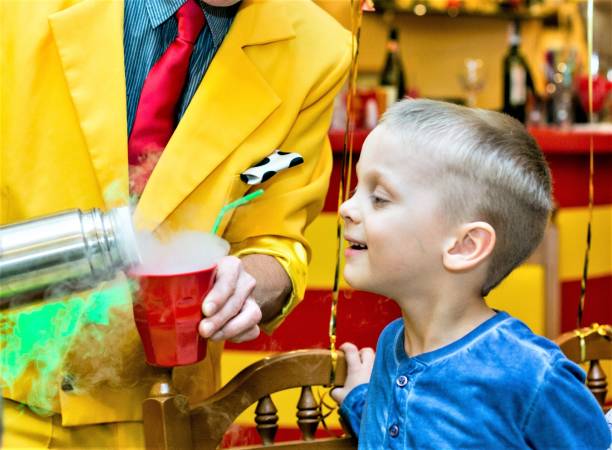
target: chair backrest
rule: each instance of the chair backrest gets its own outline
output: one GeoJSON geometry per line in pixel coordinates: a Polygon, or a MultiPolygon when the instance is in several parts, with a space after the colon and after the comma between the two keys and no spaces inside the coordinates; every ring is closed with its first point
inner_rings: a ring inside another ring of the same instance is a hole
{"type": "Polygon", "coordinates": [[[600,364],[600,360],[612,360],[612,326],[606,325],[593,324],[591,327],[586,327],[562,334],[555,341],[559,346],[567,358],[579,364],[589,361],[589,368],[587,374],[586,385],[596,398],[600,405],[604,408],[608,385],[605,373],[600,364]]]}
{"type": "Polygon", "coordinates": [[[143,414],[146,448],[151,449],[185,449],[211,450],[218,447],[225,432],[239,415],[252,404],[257,402],[255,422],[257,430],[265,446],[248,448],[298,449],[303,448],[314,450],[331,449],[357,449],[356,441],[352,437],[315,439],[315,433],[321,418],[321,413],[310,386],[342,386],[346,377],[346,364],[343,353],[338,352],[334,373],[332,373],[332,356],[329,350],[300,350],[280,354],[265,358],[247,367],[207,400],[190,408],[186,397],[175,393],[170,385],[167,376],[153,386],[150,396],[143,403],[143,414]],[[276,408],[269,395],[276,392],[301,386],[302,391],[297,407],[297,423],[302,433],[302,441],[274,444],[278,418],[276,408]]]}

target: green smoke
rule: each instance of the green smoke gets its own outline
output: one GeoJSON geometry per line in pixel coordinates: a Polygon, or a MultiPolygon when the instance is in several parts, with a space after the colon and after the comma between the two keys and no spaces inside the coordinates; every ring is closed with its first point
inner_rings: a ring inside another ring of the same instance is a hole
{"type": "Polygon", "coordinates": [[[101,284],[101,289],[91,292],[56,301],[48,301],[14,310],[8,310],[0,316],[0,387],[9,392],[27,390],[27,402],[34,411],[42,415],[52,414],[52,403],[58,394],[59,380],[64,359],[75,336],[82,331],[84,326],[94,324],[99,327],[88,327],[88,333],[91,329],[102,330],[111,323],[111,309],[118,307],[124,307],[131,302],[131,286],[129,281],[122,280],[101,284]]]}

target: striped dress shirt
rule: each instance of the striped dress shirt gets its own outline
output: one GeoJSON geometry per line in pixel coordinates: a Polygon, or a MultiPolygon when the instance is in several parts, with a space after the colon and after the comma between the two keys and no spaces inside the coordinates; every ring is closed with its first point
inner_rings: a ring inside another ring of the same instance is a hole
{"type": "MultiPolygon", "coordinates": [[[[149,71],[177,35],[177,22],[174,14],[186,0],[125,0],[124,21],[124,53],[126,84],[128,135],[131,131],[143,85],[149,71]]],[[[196,42],[190,62],[189,72],[182,98],[179,102],[178,119],[182,117],[222,41],[228,32],[240,4],[229,7],[214,7],[200,1],[206,18],[206,24],[196,42]]]]}

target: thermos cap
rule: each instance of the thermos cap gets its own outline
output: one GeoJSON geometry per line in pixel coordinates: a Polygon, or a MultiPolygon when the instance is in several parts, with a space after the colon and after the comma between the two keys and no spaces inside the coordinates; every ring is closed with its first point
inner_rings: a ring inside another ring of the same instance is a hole
{"type": "Polygon", "coordinates": [[[125,268],[139,264],[141,261],[135,233],[132,220],[132,216],[129,207],[127,206],[113,209],[109,211],[109,215],[117,242],[117,246],[120,253],[120,257],[125,268]]]}

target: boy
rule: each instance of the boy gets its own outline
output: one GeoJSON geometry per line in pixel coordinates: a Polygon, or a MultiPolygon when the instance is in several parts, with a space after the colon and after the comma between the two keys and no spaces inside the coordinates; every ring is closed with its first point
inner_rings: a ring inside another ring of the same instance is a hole
{"type": "Polygon", "coordinates": [[[348,244],[344,277],[354,288],[392,297],[402,309],[402,317],[388,325],[379,338],[376,359],[370,349],[358,351],[352,343],[343,345],[349,369],[345,387],[333,390],[333,396],[341,405],[341,413],[359,438],[359,448],[480,448],[607,448],[611,437],[600,408],[584,385],[584,372],[564,357],[556,345],[532,333],[522,322],[488,307],[482,299],[533,251],[542,238],[552,208],[550,172],[534,140],[516,120],[498,113],[427,100],[407,100],[392,106],[366,140],[357,169],[359,183],[353,196],[340,207],[348,244]]]}

